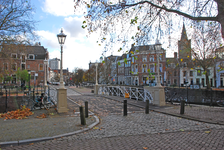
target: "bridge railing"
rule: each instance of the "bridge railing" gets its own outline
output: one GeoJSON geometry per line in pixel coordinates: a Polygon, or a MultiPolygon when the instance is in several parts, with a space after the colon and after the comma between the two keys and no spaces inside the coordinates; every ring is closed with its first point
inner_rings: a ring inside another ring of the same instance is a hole
{"type": "Polygon", "coordinates": [[[101,95],[116,96],[125,97],[125,95],[128,95],[130,99],[132,99],[141,100],[145,102],[147,100],[149,100],[150,103],[153,103],[153,98],[150,92],[143,88],[134,87],[122,86],[112,86],[103,85],[99,86],[98,94],[101,95]]]}

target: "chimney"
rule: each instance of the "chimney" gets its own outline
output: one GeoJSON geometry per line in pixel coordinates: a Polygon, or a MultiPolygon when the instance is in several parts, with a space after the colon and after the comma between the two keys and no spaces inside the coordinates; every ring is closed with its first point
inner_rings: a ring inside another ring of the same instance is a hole
{"type": "Polygon", "coordinates": [[[177,58],[177,52],[174,52],[174,58],[177,58]]]}

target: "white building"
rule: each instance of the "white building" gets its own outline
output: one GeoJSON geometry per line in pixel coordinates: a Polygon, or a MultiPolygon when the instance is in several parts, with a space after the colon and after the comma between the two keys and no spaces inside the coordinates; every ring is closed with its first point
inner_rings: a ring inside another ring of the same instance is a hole
{"type": "Polygon", "coordinates": [[[59,69],[60,69],[60,59],[56,58],[52,58],[54,59],[50,59],[49,62],[49,66],[52,70],[59,69]]]}

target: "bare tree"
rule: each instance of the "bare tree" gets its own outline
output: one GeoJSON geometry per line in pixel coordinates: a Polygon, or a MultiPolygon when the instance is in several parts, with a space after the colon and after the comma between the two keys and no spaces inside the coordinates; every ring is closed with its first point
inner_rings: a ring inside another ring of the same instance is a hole
{"type": "Polygon", "coordinates": [[[215,51],[216,53],[216,48],[222,46],[222,39],[219,33],[219,29],[217,23],[201,22],[199,22],[196,29],[196,27],[195,26],[194,31],[193,37],[192,39],[194,43],[194,47],[192,50],[193,59],[192,64],[193,67],[200,66],[203,68],[204,73],[206,77],[206,81],[207,89],[210,89],[211,86],[209,80],[209,69],[210,67],[214,67],[217,59],[216,56],[215,51]]]}
{"type": "Polygon", "coordinates": [[[101,34],[101,41],[98,41],[99,43],[108,40],[107,44],[111,43],[120,42],[124,44],[132,40],[137,44],[145,44],[151,40],[154,40],[159,37],[157,36],[170,35],[177,26],[178,22],[181,26],[183,24],[177,21],[185,17],[184,20],[193,26],[196,26],[198,21],[205,21],[218,22],[220,25],[220,31],[222,34],[223,39],[224,37],[224,0],[149,0],[121,0],[117,1],[103,0],[92,0],[88,1],[80,0],[75,0],[75,12],[79,12],[81,8],[85,15],[85,21],[84,19],[82,28],[87,28],[89,34],[96,31],[101,34]],[[155,31],[158,33],[155,34],[151,31],[155,31]]]}
{"type": "Polygon", "coordinates": [[[32,19],[32,15],[34,11],[30,3],[30,0],[1,0],[0,3],[0,37],[1,41],[2,41],[6,40],[11,42],[30,43],[31,38],[33,41],[37,37],[34,32],[35,28],[35,24],[36,22],[32,19]]]}

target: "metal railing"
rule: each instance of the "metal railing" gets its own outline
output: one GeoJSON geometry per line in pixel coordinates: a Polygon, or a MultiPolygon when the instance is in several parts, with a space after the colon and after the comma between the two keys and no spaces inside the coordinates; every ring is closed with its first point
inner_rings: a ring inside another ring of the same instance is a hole
{"type": "Polygon", "coordinates": [[[112,86],[102,85],[104,86],[100,86],[98,92],[99,95],[106,95],[125,97],[125,94],[129,96],[130,100],[131,99],[141,100],[145,102],[147,100],[149,100],[149,103],[151,103],[153,102],[153,98],[150,92],[143,88],[134,87],[120,86],[112,86]]]}

